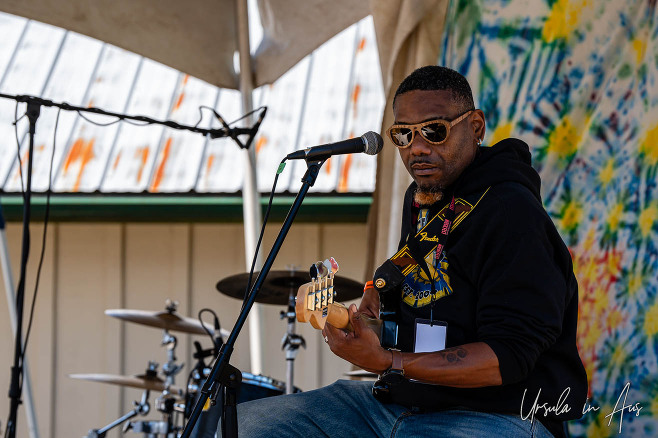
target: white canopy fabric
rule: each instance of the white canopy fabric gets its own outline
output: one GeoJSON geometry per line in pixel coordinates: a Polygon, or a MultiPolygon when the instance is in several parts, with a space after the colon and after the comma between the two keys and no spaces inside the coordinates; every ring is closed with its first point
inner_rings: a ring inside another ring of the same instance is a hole
{"type": "MultiPolygon", "coordinates": [[[[144,56],[223,88],[239,89],[239,79],[234,67],[234,56],[238,48],[235,0],[192,0],[183,2],[175,0],[142,1],[126,0],[32,0],[28,2],[17,0],[2,0],[0,10],[81,33],[144,56]]],[[[307,55],[337,33],[369,14],[368,1],[340,0],[258,0],[264,36],[252,59],[255,86],[272,83],[307,55]]]]}

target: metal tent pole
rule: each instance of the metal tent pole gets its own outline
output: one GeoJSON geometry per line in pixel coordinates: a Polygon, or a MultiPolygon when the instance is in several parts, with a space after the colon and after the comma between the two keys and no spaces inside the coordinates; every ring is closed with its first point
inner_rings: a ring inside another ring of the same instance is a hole
{"type": "MultiPolygon", "coordinates": [[[[251,147],[243,151],[244,163],[244,181],[242,190],[245,245],[245,256],[247,271],[250,270],[262,222],[262,216],[257,181],[255,148],[251,147]]],[[[253,82],[249,36],[248,4],[247,0],[236,0],[240,62],[240,89],[242,100],[242,113],[246,114],[253,110],[252,92],[254,87],[253,82]]],[[[262,308],[260,304],[255,304],[249,317],[249,326],[251,369],[252,374],[261,374],[263,370],[262,325],[262,308]]],[[[262,266],[262,257],[259,253],[255,266],[255,270],[260,270],[262,266]]],[[[248,123],[254,121],[252,116],[248,123]]]]}

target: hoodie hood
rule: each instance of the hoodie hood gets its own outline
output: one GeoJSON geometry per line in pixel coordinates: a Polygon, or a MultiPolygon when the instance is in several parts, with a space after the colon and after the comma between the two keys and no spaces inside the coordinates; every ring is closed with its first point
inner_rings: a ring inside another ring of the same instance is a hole
{"type": "MultiPolygon", "coordinates": [[[[541,203],[541,181],[539,175],[531,165],[531,155],[528,145],[520,139],[509,138],[501,141],[490,147],[480,147],[474,160],[462,173],[452,187],[456,195],[462,197],[474,192],[482,191],[491,186],[506,182],[516,182],[525,186],[541,203]]],[[[405,205],[410,205],[412,195],[417,186],[413,181],[405,193],[405,205]]]]}
{"type": "Polygon", "coordinates": [[[539,175],[531,165],[531,156],[528,144],[516,138],[507,138],[490,147],[480,147],[477,155],[473,162],[465,169],[453,186],[456,194],[463,196],[473,192],[482,190],[503,182],[518,182],[530,190],[541,203],[541,181],[539,175]]]}

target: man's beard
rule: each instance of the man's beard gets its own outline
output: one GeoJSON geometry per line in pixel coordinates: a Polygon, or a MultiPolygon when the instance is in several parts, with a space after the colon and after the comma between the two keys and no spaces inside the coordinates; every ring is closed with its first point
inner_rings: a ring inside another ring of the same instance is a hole
{"type": "Polygon", "coordinates": [[[441,200],[443,197],[443,188],[437,185],[431,186],[417,187],[414,192],[414,201],[421,205],[430,205],[436,202],[441,200]]]}

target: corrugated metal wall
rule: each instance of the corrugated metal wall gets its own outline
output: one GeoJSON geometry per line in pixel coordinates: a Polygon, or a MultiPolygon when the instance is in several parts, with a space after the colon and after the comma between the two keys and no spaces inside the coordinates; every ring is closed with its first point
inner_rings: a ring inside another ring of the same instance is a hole
{"type": "MultiPolygon", "coordinates": [[[[239,92],[220,89],[158,63],[102,42],[55,27],[0,13],[0,92],[7,94],[29,94],[78,106],[92,106],[114,112],[138,115],[204,127],[221,127],[209,109],[215,108],[229,124],[241,116],[239,92]]],[[[53,183],[55,192],[90,193],[234,193],[242,188],[243,171],[241,151],[232,139],[208,140],[199,134],[156,126],[139,126],[126,122],[98,127],[74,113],[62,111],[58,124],[53,164],[53,183]]],[[[268,113],[254,143],[257,151],[259,191],[269,192],[279,161],[293,150],[361,135],[368,130],[379,132],[384,102],[374,29],[372,18],[368,17],[343,31],[305,58],[272,85],[261,87],[254,92],[254,104],[268,106],[268,113]]],[[[370,192],[374,190],[376,162],[374,157],[355,154],[330,158],[312,191],[325,192],[370,192]]],[[[27,155],[27,119],[23,117],[14,133],[15,101],[0,98],[0,188],[7,192],[19,192],[21,188],[16,139],[21,143],[20,156],[25,167],[27,155]]],[[[43,107],[37,126],[34,156],[33,187],[36,192],[47,190],[57,110],[43,107]]],[[[303,163],[294,163],[281,177],[277,190],[296,192],[304,169],[303,163]]],[[[114,119],[86,113],[85,118],[108,125],[114,119]]],[[[21,104],[18,109],[19,118],[26,108],[21,104]]]]}

